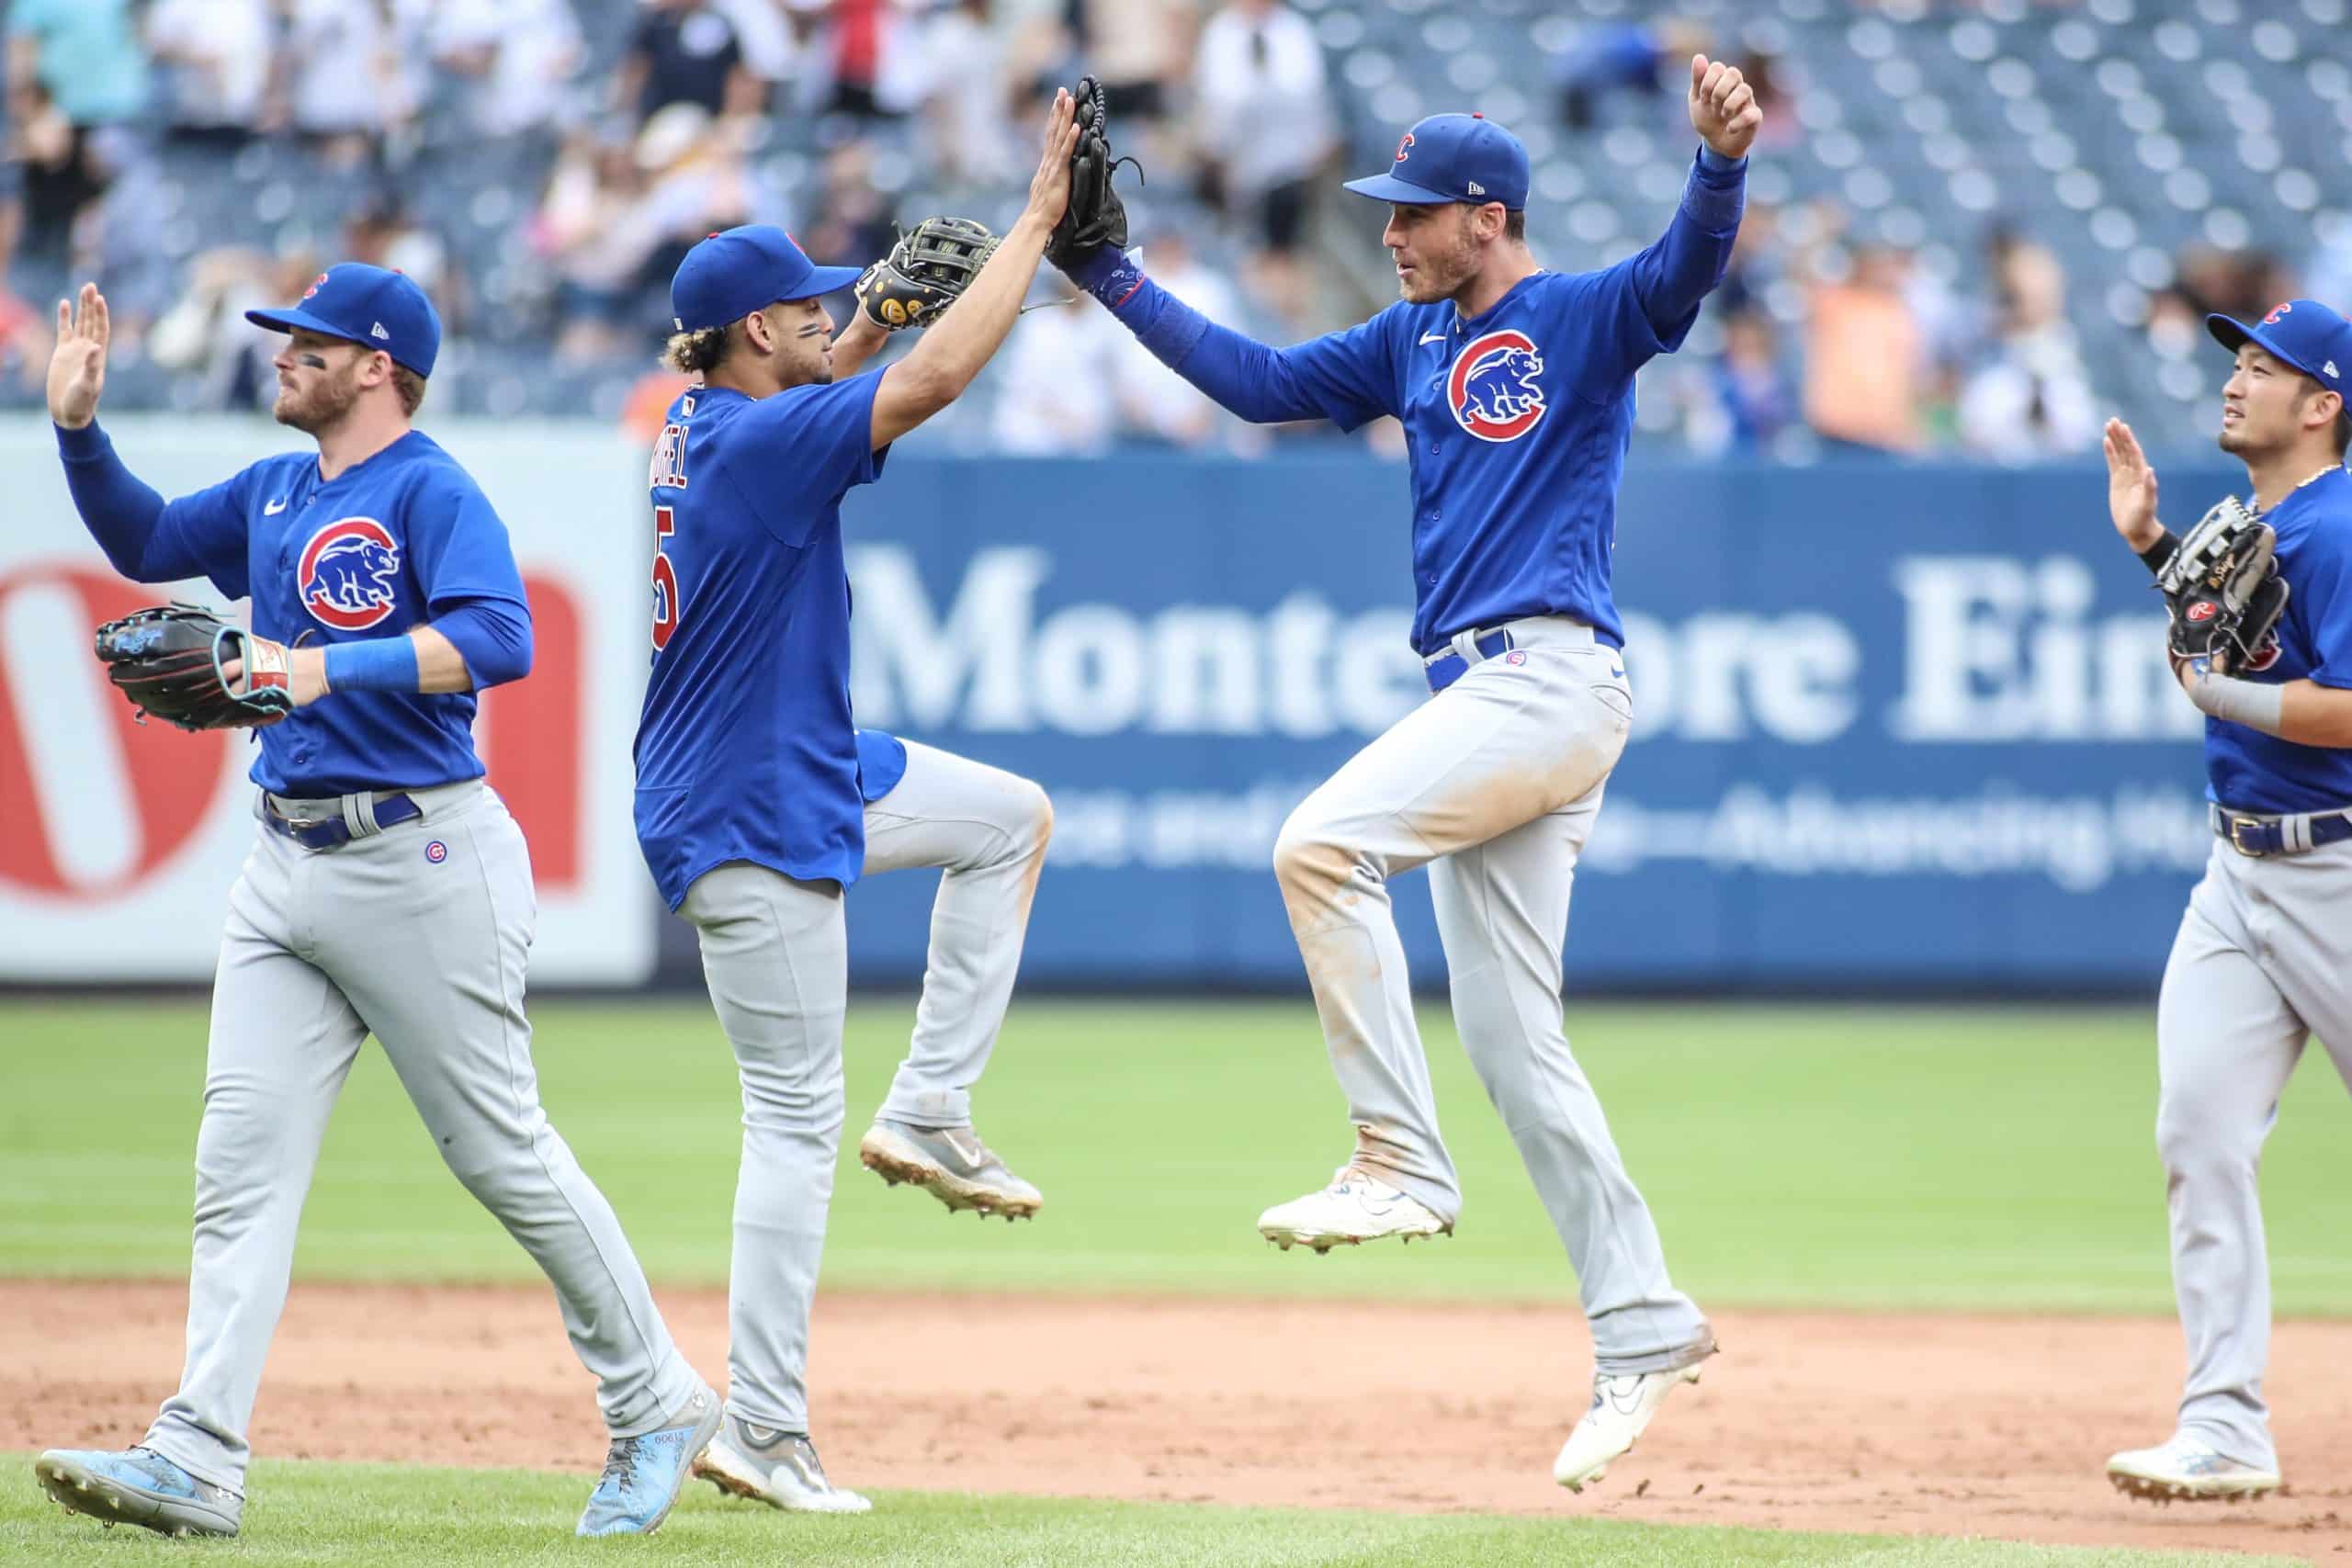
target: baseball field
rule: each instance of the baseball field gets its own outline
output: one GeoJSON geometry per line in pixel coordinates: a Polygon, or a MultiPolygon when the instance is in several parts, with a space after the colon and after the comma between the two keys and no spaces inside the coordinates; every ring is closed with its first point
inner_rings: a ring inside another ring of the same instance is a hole
{"type": "MultiPolygon", "coordinates": [[[[1348,1150],[1344,1115],[1306,1000],[1249,1004],[1019,1001],[977,1106],[980,1132],[1047,1195],[1038,1224],[978,1223],[842,1165],[811,1355],[815,1431],[837,1482],[878,1495],[866,1517],[781,1517],[694,1484],[659,1537],[619,1548],[569,1534],[604,1449],[590,1387],[526,1258],[444,1171],[379,1055],[364,1054],[328,1137],[253,1437],[260,1462],[239,1541],[175,1544],[61,1514],[32,1483],[31,1451],[134,1442],[177,1373],[206,1012],[199,1002],[6,1002],[0,1150],[0,1562],[108,1564],[175,1551],[251,1563],[567,1562],[621,1551],[642,1562],[1039,1564],[1923,1563],[2333,1562],[2352,1551],[2352,1156],[2343,1089],[2316,1051],[2291,1083],[2263,1173],[2279,1323],[2268,1383],[2290,1491],[2256,1506],[2153,1508],[2107,1488],[2104,1455],[2167,1436],[2182,1362],[2168,1280],[2149,1009],[1576,1006],[1569,1030],[1658,1216],[1677,1280],[1710,1311],[1725,1350],[1601,1483],[1575,1497],[1549,1483],[1549,1458],[1589,1396],[1589,1342],[1564,1258],[1439,1007],[1424,1014],[1446,1126],[1468,1193],[1459,1234],[1427,1247],[1281,1255],[1254,1235],[1259,1209],[1319,1184],[1348,1150]]],[[[725,1044],[701,1001],[544,1004],[537,1049],[549,1113],[620,1210],[684,1347],[707,1378],[725,1376],[724,1281],[739,1111],[725,1044]]],[[[855,1000],[849,1043],[850,1145],[896,1065],[912,1001],[855,1000]]]]}

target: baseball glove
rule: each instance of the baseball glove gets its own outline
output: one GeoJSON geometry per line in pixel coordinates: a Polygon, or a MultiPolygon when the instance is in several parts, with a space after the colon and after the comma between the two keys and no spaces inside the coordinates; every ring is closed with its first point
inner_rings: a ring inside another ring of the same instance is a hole
{"type": "Polygon", "coordinates": [[[866,317],[888,332],[923,325],[959,298],[996,249],[1000,240],[985,225],[967,218],[933,217],[924,219],[897,241],[888,257],[868,266],[853,287],[866,317]]]}
{"type": "Polygon", "coordinates": [[[1143,168],[1131,158],[1114,158],[1107,140],[1107,102],[1102,85],[1091,75],[1081,79],[1075,93],[1078,139],[1072,153],[1070,192],[1066,210],[1050,236],[1045,254],[1049,263],[1066,271],[1105,245],[1124,251],[1128,242],[1127,216],[1113,184],[1113,175],[1121,164],[1136,167],[1141,183],[1143,168]]]}
{"type": "Polygon", "coordinates": [[[2277,570],[2274,529],[2256,518],[2238,499],[2231,496],[2214,506],[2186,536],[2157,579],[2170,613],[2168,645],[2175,657],[2204,660],[2211,672],[2230,676],[2253,666],[2264,654],[2287,604],[2290,586],[2277,570]]]}
{"type": "Polygon", "coordinates": [[[140,723],[150,714],[188,731],[266,726],[279,721],[292,707],[287,650],[277,643],[252,637],[203,606],[176,602],[140,611],[97,628],[96,653],[108,667],[108,678],[140,712],[140,723]],[[221,665],[231,658],[244,664],[234,689],[223,677],[221,665]]]}

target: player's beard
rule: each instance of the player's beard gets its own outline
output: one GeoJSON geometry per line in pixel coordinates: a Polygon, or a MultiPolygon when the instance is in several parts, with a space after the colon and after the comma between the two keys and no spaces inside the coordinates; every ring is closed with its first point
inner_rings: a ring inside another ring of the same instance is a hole
{"type": "MultiPolygon", "coordinates": [[[[1457,215],[1457,226],[1449,243],[1442,250],[1431,245],[1415,259],[1413,277],[1400,280],[1400,295],[1408,302],[1418,304],[1431,303],[1453,298],[1476,277],[1478,270],[1478,247],[1466,221],[1457,215]]],[[[1457,214],[1468,210],[1459,208],[1457,214]]]]}
{"type": "Polygon", "coordinates": [[[339,423],[350,412],[359,395],[356,362],[343,367],[342,371],[323,374],[307,393],[299,395],[291,389],[283,389],[272,412],[277,422],[313,435],[339,423]]]}

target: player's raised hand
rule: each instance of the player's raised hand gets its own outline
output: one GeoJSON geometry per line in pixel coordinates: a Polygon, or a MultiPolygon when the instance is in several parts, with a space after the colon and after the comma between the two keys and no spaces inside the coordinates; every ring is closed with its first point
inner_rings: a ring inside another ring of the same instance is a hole
{"type": "Polygon", "coordinates": [[[1024,218],[1042,220],[1049,229],[1060,220],[1068,205],[1071,184],[1071,158],[1079,137],[1072,96],[1068,89],[1058,89],[1048,114],[1040,164],[1033,180],[1024,218]]]}
{"type": "Polygon", "coordinates": [[[2117,531],[2135,552],[2143,552],[2154,544],[2163,529],[2157,516],[2158,482],[2155,475],[2130,426],[2120,419],[2110,418],[2104,428],[2103,448],[2109,475],[2109,498],[2111,520],[2117,531]]]}
{"type": "Polygon", "coordinates": [[[61,300],[58,306],[58,337],[47,379],[47,400],[52,420],[61,426],[79,429],[91,423],[102,391],[109,334],[107,304],[94,284],[85,283],[75,302],[61,300]]]}
{"type": "Polygon", "coordinates": [[[1691,124],[1713,151],[1729,160],[1745,156],[1761,124],[1762,112],[1740,70],[1722,62],[1712,62],[1703,54],[1693,55],[1688,105],[1691,124]]]}

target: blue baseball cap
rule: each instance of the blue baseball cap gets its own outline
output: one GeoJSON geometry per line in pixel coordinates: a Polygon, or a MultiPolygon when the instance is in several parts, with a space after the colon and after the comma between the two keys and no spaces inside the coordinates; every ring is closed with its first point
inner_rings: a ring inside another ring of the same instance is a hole
{"type": "Polygon", "coordinates": [[[388,353],[395,363],[429,379],[442,336],[438,315],[422,288],[404,274],[360,263],[341,263],[320,275],[292,309],[246,310],[247,321],[280,333],[301,329],[388,353]]]}
{"type": "Polygon", "coordinates": [[[2278,304],[2252,326],[2222,314],[2211,314],[2206,321],[2211,334],[2232,353],[2249,341],[2352,402],[2352,322],[2327,306],[2313,299],[2297,299],[2278,304]]]}
{"type": "Polygon", "coordinates": [[[1530,161],[1524,145],[1511,133],[1478,114],[1442,114],[1422,118],[1401,139],[1388,173],[1346,182],[1345,189],[1374,199],[1409,205],[1498,202],[1510,211],[1524,210],[1530,185],[1530,161]]]}
{"type": "Polygon", "coordinates": [[[727,325],[775,303],[820,297],[850,286],[859,275],[859,268],[815,265],[785,230],[772,224],[741,226],[710,235],[690,249],[673,275],[671,291],[675,330],[690,333],[727,325]]]}

